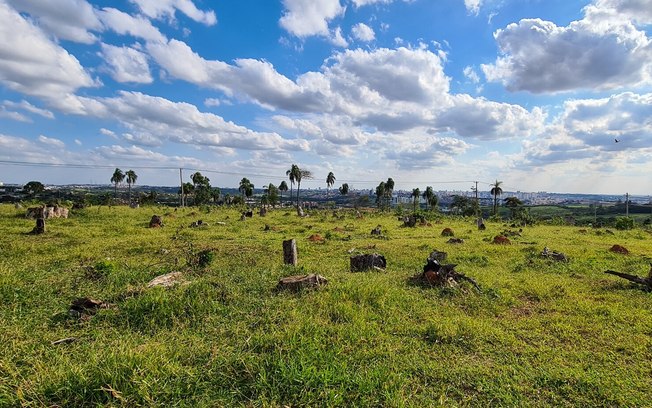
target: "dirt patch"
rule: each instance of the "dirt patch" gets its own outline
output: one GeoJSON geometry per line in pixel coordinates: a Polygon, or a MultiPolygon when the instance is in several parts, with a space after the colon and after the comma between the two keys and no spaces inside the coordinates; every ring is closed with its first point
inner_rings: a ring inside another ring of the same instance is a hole
{"type": "Polygon", "coordinates": [[[511,243],[511,242],[507,237],[500,235],[494,237],[493,242],[494,244],[505,245],[510,245],[511,243]]]}
{"type": "Polygon", "coordinates": [[[625,255],[627,255],[631,252],[624,247],[620,245],[616,244],[609,249],[610,252],[617,253],[625,255]]]}
{"type": "Polygon", "coordinates": [[[319,234],[314,234],[307,238],[311,242],[323,242],[326,240],[319,234]]]}

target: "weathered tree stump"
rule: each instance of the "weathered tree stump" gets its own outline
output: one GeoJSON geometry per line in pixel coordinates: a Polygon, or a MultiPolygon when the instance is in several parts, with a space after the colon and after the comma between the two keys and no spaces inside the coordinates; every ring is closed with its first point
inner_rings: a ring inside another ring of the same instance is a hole
{"type": "Polygon", "coordinates": [[[505,245],[510,245],[511,243],[511,242],[507,237],[500,235],[494,237],[493,242],[494,244],[505,245]]]}
{"type": "Polygon", "coordinates": [[[284,264],[290,265],[297,266],[298,262],[298,256],[296,242],[294,238],[289,240],[283,240],[283,244],[284,264]]]}
{"type": "Polygon", "coordinates": [[[43,218],[37,218],[36,220],[36,224],[32,231],[30,232],[33,234],[41,234],[45,233],[46,228],[45,225],[45,219],[43,218]]]}
{"type": "Polygon", "coordinates": [[[441,236],[446,237],[453,237],[454,235],[454,233],[452,229],[448,227],[447,227],[443,229],[441,233],[441,236]]]}
{"type": "Polygon", "coordinates": [[[461,238],[450,238],[447,242],[447,243],[452,244],[460,244],[464,243],[464,240],[461,238]]]}
{"type": "Polygon", "coordinates": [[[307,275],[298,275],[287,277],[280,279],[276,287],[277,290],[286,290],[294,292],[298,292],[302,290],[311,289],[316,289],[328,283],[327,279],[320,275],[309,274],[307,275]]]}
{"type": "Polygon", "coordinates": [[[149,228],[158,228],[163,227],[163,222],[161,217],[157,215],[153,215],[149,223],[149,228]]]}
{"type": "Polygon", "coordinates": [[[568,260],[567,256],[564,254],[560,252],[555,251],[551,251],[546,247],[544,247],[544,249],[541,254],[542,257],[551,259],[556,261],[563,262],[567,262],[568,260]]]}
{"type": "Polygon", "coordinates": [[[240,221],[244,221],[246,220],[246,216],[245,213],[242,213],[240,219],[240,221]]]}
{"type": "Polygon", "coordinates": [[[181,272],[173,272],[158,276],[151,280],[146,286],[148,288],[157,287],[161,287],[168,288],[174,286],[183,282],[183,277],[181,272]]]}
{"type": "Polygon", "coordinates": [[[632,282],[643,285],[643,290],[650,292],[652,291],[652,263],[651,267],[647,277],[643,278],[638,276],[610,270],[605,271],[604,273],[614,275],[632,282]]]}
{"type": "Polygon", "coordinates": [[[429,257],[426,264],[423,268],[423,273],[418,278],[419,282],[435,286],[445,286],[450,287],[455,286],[464,281],[471,283],[479,292],[481,289],[475,280],[455,271],[455,264],[447,264],[443,265],[438,261],[429,257]]]}
{"type": "Polygon", "coordinates": [[[253,218],[253,211],[251,210],[249,210],[244,213],[247,218],[253,218]]]}
{"type": "Polygon", "coordinates": [[[267,212],[267,208],[263,206],[263,207],[260,208],[259,212],[259,216],[264,217],[266,216],[267,212]]]}
{"type": "Polygon", "coordinates": [[[350,268],[351,272],[360,272],[370,270],[382,270],[386,269],[387,264],[384,256],[375,253],[373,254],[363,254],[350,257],[350,268]]]}
{"type": "Polygon", "coordinates": [[[107,309],[111,307],[111,305],[102,301],[89,298],[77,298],[71,302],[68,312],[70,316],[85,319],[89,318],[97,313],[99,309],[107,309]]]}
{"type": "Polygon", "coordinates": [[[300,217],[304,217],[305,215],[303,210],[301,206],[297,206],[297,215],[300,217]]]}
{"type": "Polygon", "coordinates": [[[382,234],[382,232],[381,225],[378,225],[378,226],[371,230],[370,234],[372,235],[376,235],[381,236],[382,234]]]}
{"type": "Polygon", "coordinates": [[[447,256],[447,253],[442,251],[434,250],[430,253],[430,254],[428,258],[429,260],[433,260],[438,262],[442,262],[446,260],[447,256]]]}

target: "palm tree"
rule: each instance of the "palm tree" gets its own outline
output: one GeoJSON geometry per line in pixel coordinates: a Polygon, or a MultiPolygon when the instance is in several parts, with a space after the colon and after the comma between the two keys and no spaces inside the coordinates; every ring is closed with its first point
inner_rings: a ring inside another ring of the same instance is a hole
{"type": "Polygon", "coordinates": [[[343,195],[347,195],[349,191],[349,186],[347,183],[343,183],[341,187],[339,189],[340,194],[343,195]]]}
{"type": "Polygon", "coordinates": [[[382,180],[376,188],[376,205],[377,203],[379,209],[383,209],[384,205],[384,198],[386,194],[387,189],[386,187],[386,183],[382,180]]]}
{"type": "Polygon", "coordinates": [[[129,202],[131,205],[131,187],[133,183],[134,185],[138,177],[137,175],[134,171],[130,169],[125,173],[126,179],[128,185],[129,197],[129,202]]]}
{"type": "Polygon", "coordinates": [[[295,176],[295,180],[297,183],[297,207],[301,206],[300,205],[299,199],[300,187],[301,181],[304,179],[312,179],[313,177],[312,172],[308,170],[302,170],[297,167],[298,172],[295,176]]]}
{"type": "Polygon", "coordinates": [[[512,218],[515,218],[516,214],[518,210],[523,204],[521,200],[516,197],[507,197],[504,201],[506,207],[510,208],[512,218]]]}
{"type": "Polygon", "coordinates": [[[503,189],[499,186],[503,183],[500,181],[496,180],[494,184],[491,184],[492,188],[490,192],[494,197],[494,215],[497,215],[497,197],[503,193],[503,189]]]}
{"type": "Polygon", "coordinates": [[[326,179],[327,187],[327,197],[328,199],[329,192],[330,186],[331,188],[334,184],[336,180],[336,179],[332,171],[330,172],[329,172],[326,179]]]}
{"type": "Polygon", "coordinates": [[[431,208],[430,204],[431,204],[436,196],[431,186],[427,186],[427,187],[422,196],[426,202],[426,206],[429,211],[431,208]]]}
{"type": "Polygon", "coordinates": [[[253,193],[253,191],[254,185],[246,178],[242,178],[239,185],[239,189],[238,189],[242,195],[243,201],[245,196],[247,197],[251,197],[253,193]]]}
{"type": "Polygon", "coordinates": [[[280,196],[281,204],[282,206],[282,196],[283,192],[289,191],[288,190],[287,182],[283,181],[279,184],[278,189],[281,193],[280,196]]]}
{"type": "Polygon", "coordinates": [[[417,205],[420,195],[420,190],[419,188],[415,188],[414,190],[413,188],[412,194],[411,196],[413,197],[414,213],[416,213],[416,209],[417,205]]]}
{"type": "Polygon", "coordinates": [[[118,184],[123,182],[125,178],[125,174],[118,168],[116,168],[110,180],[111,182],[115,184],[114,193],[114,197],[117,197],[117,188],[118,184]]]}
{"type": "Polygon", "coordinates": [[[394,181],[390,176],[385,183],[385,190],[384,194],[386,198],[387,204],[388,207],[392,207],[391,206],[392,195],[395,185],[394,181]]]}
{"type": "Polygon", "coordinates": [[[290,169],[286,171],[286,175],[287,175],[291,183],[290,189],[291,193],[290,200],[292,203],[292,192],[293,184],[295,183],[297,175],[299,175],[300,171],[297,165],[293,163],[290,169]]]}

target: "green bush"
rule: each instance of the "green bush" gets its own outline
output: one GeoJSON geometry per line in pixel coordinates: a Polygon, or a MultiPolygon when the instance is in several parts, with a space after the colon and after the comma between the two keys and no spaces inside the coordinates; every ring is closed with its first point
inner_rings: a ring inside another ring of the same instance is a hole
{"type": "Polygon", "coordinates": [[[633,229],[635,224],[633,219],[629,217],[618,217],[615,222],[614,227],[619,230],[626,230],[633,229]]]}

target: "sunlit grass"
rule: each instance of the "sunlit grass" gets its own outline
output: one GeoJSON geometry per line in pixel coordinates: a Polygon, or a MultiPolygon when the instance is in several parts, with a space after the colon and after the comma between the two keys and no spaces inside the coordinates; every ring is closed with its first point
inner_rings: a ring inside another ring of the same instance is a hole
{"type": "Polygon", "coordinates": [[[440,406],[649,406],[652,381],[652,297],[626,282],[602,273],[606,268],[642,275],[648,272],[652,235],[641,229],[606,234],[603,230],[556,226],[527,227],[509,246],[495,246],[490,240],[509,226],[490,222],[486,231],[478,231],[471,220],[443,218],[427,227],[403,228],[393,215],[341,213],[343,219],[333,217],[331,211],[300,218],[284,209],[241,222],[236,209],[218,209],[205,214],[196,209],[93,207],[74,212],[69,220],[48,220],[46,235],[28,235],[35,221],[20,217],[21,212],[5,204],[0,211],[0,406],[252,406],[440,406]],[[446,250],[459,271],[477,280],[483,290],[479,293],[470,286],[442,289],[421,287],[409,281],[421,268],[432,249],[446,250]],[[297,294],[274,292],[278,278],[299,273],[317,273],[330,279],[325,289],[297,294]],[[389,260],[387,272],[349,273],[349,253],[379,252],[389,260]],[[66,314],[71,301],[78,297],[91,297],[116,305],[80,322],[66,314]],[[183,270],[188,283],[169,289],[144,287],[157,274],[183,270]],[[299,268],[282,266],[282,240],[298,239],[299,268]],[[211,250],[215,257],[207,268],[187,266],[191,256],[201,250],[211,250]],[[544,246],[566,253],[571,261],[561,264],[538,257],[544,246]],[[450,226],[466,243],[452,246],[439,232],[450,226]],[[153,214],[163,215],[165,228],[149,229],[146,225],[153,214]],[[628,248],[632,255],[611,254],[608,247],[617,243],[628,248]],[[387,239],[373,238],[368,232],[380,224],[387,239]],[[179,228],[199,219],[210,224],[207,228],[179,228]],[[53,346],[50,342],[67,337],[78,338],[74,343],[53,346]],[[323,244],[307,241],[313,233],[327,238],[323,244]]]}

